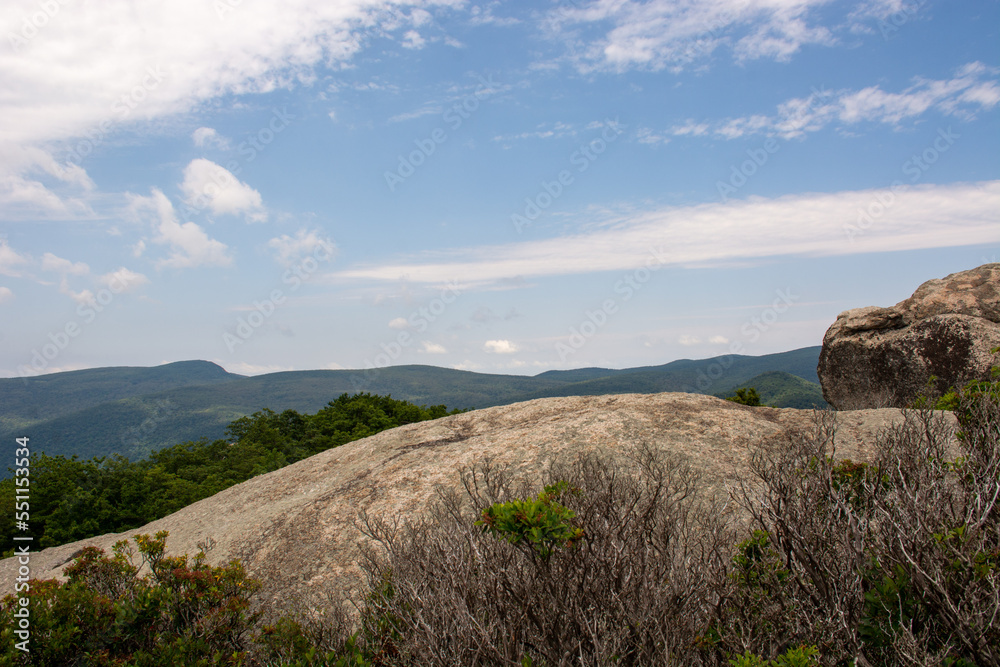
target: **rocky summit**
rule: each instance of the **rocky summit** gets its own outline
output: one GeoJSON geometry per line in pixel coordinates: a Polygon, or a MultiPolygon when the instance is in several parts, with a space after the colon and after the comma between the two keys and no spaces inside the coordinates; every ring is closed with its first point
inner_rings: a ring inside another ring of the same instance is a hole
{"type": "MultiPolygon", "coordinates": [[[[541,399],[475,411],[396,428],[324,452],[274,472],[248,480],[136,530],[79,541],[32,554],[30,564],[33,578],[56,578],[80,549],[91,544],[109,551],[116,541],[137,534],[169,530],[168,554],[197,553],[199,543],[215,541],[208,560],[216,565],[237,558],[265,585],[263,593],[280,608],[291,602],[317,605],[330,590],[355,591],[362,581],[358,563],[361,534],[354,524],[360,512],[406,519],[421,515],[440,487],[459,487],[460,471],[488,459],[509,466],[526,479],[535,480],[550,464],[591,450],[613,457],[627,455],[638,442],[684,457],[701,474],[703,492],[723,494],[738,471],[744,470],[753,446],[814,433],[816,414],[810,410],[747,407],[708,396],[678,393],[541,399]]],[[[837,458],[865,459],[878,431],[903,420],[899,409],[853,411],[837,414],[837,458]]],[[[11,592],[18,565],[15,557],[0,562],[2,593],[11,592]]]]}
{"type": "Polygon", "coordinates": [[[938,392],[971,380],[987,380],[997,359],[990,350],[1000,345],[1000,263],[993,263],[925,282],[910,297],[892,307],[865,307],[842,312],[825,334],[818,369],[825,400],[839,410],[907,406],[926,389],[928,380],[934,375],[938,392]]]}

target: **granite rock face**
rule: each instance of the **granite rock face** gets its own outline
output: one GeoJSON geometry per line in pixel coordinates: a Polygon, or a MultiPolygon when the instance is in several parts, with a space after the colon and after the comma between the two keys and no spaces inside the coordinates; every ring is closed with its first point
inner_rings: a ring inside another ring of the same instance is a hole
{"type": "Polygon", "coordinates": [[[890,308],[866,307],[843,312],[825,334],[818,370],[825,400],[839,410],[906,406],[924,391],[930,376],[936,376],[936,388],[941,391],[970,380],[989,379],[996,357],[989,351],[1000,345],[1000,264],[993,263],[923,283],[912,296],[890,308]]]}
{"type": "MultiPolygon", "coordinates": [[[[460,488],[459,471],[489,458],[534,482],[549,465],[592,450],[611,457],[624,456],[639,442],[681,456],[702,475],[702,492],[723,495],[738,471],[745,470],[751,449],[761,443],[781,443],[789,436],[814,434],[816,417],[812,410],[751,408],[704,395],[665,393],[539,399],[512,405],[495,407],[401,427],[329,450],[269,474],[258,476],[136,530],[102,536],[40,551],[30,556],[32,578],[58,578],[77,550],[92,544],[109,552],[115,541],[141,533],[169,530],[168,554],[197,554],[198,544],[211,538],[217,546],[209,552],[209,563],[220,564],[239,557],[251,575],[264,581],[263,595],[280,609],[291,600],[321,604],[326,591],[356,590],[363,582],[358,565],[362,535],[355,524],[360,512],[411,519],[425,511],[439,487],[460,488]]],[[[903,420],[899,409],[838,412],[837,458],[866,459],[878,431],[903,420]]],[[[11,592],[17,575],[17,558],[0,561],[0,595],[11,592]]]]}

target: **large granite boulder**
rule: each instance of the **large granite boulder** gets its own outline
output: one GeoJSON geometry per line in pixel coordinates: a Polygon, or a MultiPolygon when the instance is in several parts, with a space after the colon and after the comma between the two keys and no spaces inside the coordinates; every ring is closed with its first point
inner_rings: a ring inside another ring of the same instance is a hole
{"type": "MultiPolygon", "coordinates": [[[[461,488],[459,471],[489,458],[511,467],[526,480],[538,481],[548,465],[592,450],[610,457],[628,456],[639,442],[686,459],[701,476],[700,492],[724,497],[740,472],[745,473],[751,450],[763,443],[783,443],[786,437],[809,437],[816,429],[813,410],[752,408],[704,395],[665,392],[661,394],[549,398],[485,409],[400,427],[326,451],[266,475],[258,476],[135,530],[93,538],[39,551],[30,555],[31,576],[39,578],[63,577],[62,571],[81,548],[92,545],[109,551],[118,539],[167,529],[169,555],[197,553],[199,543],[215,541],[208,560],[217,565],[239,557],[252,575],[264,581],[263,595],[282,611],[301,602],[306,607],[323,604],[328,591],[358,590],[362,583],[358,542],[364,539],[354,521],[362,510],[374,516],[417,518],[425,511],[437,488],[461,488]]],[[[854,411],[837,415],[837,459],[866,460],[880,431],[903,421],[901,410],[854,411]]],[[[0,560],[0,595],[11,592],[18,576],[18,559],[0,560]]]]}
{"type": "Polygon", "coordinates": [[[825,334],[818,369],[825,400],[840,410],[907,406],[924,391],[931,376],[936,377],[935,386],[940,392],[970,380],[990,378],[990,369],[996,362],[991,350],[1000,345],[1000,263],[993,263],[923,283],[912,296],[890,308],[866,307],[842,312],[825,334]]]}

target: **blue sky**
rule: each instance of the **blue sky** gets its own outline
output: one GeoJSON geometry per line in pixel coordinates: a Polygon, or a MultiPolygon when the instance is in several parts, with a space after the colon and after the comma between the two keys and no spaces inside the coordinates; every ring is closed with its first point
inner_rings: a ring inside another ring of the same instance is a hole
{"type": "Polygon", "coordinates": [[[586,366],[627,367],[728,354],[765,354],[818,344],[838,313],[852,307],[895,304],[925,281],[996,260],[1000,252],[1000,2],[913,0],[682,0],[541,2],[221,0],[194,2],[19,0],[0,9],[0,375],[10,377],[84,368],[207,359],[243,375],[295,369],[360,368],[419,363],[487,372],[527,374],[586,366]]]}

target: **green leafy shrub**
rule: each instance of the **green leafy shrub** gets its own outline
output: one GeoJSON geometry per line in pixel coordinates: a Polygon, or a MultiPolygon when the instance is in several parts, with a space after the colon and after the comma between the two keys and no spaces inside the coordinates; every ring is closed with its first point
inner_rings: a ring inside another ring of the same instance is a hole
{"type": "Polygon", "coordinates": [[[803,646],[796,648],[791,648],[783,654],[774,659],[769,661],[749,651],[729,661],[730,667],[817,667],[821,664],[818,658],[819,650],[814,646],[803,646]]]}
{"type": "Polygon", "coordinates": [[[790,573],[782,565],[779,553],[772,547],[769,534],[765,531],[757,530],[749,538],[737,544],[737,549],[732,561],[734,566],[731,575],[740,587],[747,589],[760,588],[773,581],[780,583],[785,581],[790,573]]]}
{"type": "MultiPolygon", "coordinates": [[[[942,394],[935,388],[938,380],[937,376],[931,376],[927,382],[925,393],[914,401],[911,407],[915,409],[922,409],[929,408],[957,412],[961,412],[964,404],[967,410],[970,399],[976,401],[987,398],[995,402],[1000,401],[1000,363],[991,367],[991,381],[983,380],[971,381],[961,388],[951,387],[942,394]]],[[[991,348],[991,354],[1000,355],[1000,347],[991,348]]]]}
{"type": "Polygon", "coordinates": [[[76,665],[151,665],[174,664],[238,665],[245,659],[249,633],[257,614],[250,611],[250,600],[260,584],[249,578],[237,560],[219,568],[206,565],[204,551],[194,558],[165,556],[166,530],[153,536],[139,535],[133,539],[143,562],[136,566],[132,547],[125,539],[115,544],[113,557],[94,547],[83,549],[65,571],[67,582],[32,580],[27,596],[31,622],[30,654],[18,650],[9,628],[19,599],[12,595],[5,596],[0,606],[6,629],[0,636],[3,653],[9,664],[76,665]],[[143,564],[150,571],[144,577],[137,576],[143,564]]]}
{"type": "Polygon", "coordinates": [[[584,529],[574,523],[575,513],[556,500],[564,494],[580,494],[579,489],[574,488],[563,480],[545,487],[535,499],[516,500],[495,504],[482,510],[481,519],[476,525],[505,539],[516,546],[526,544],[532,553],[547,561],[557,547],[571,548],[586,535],[584,529]]]}

